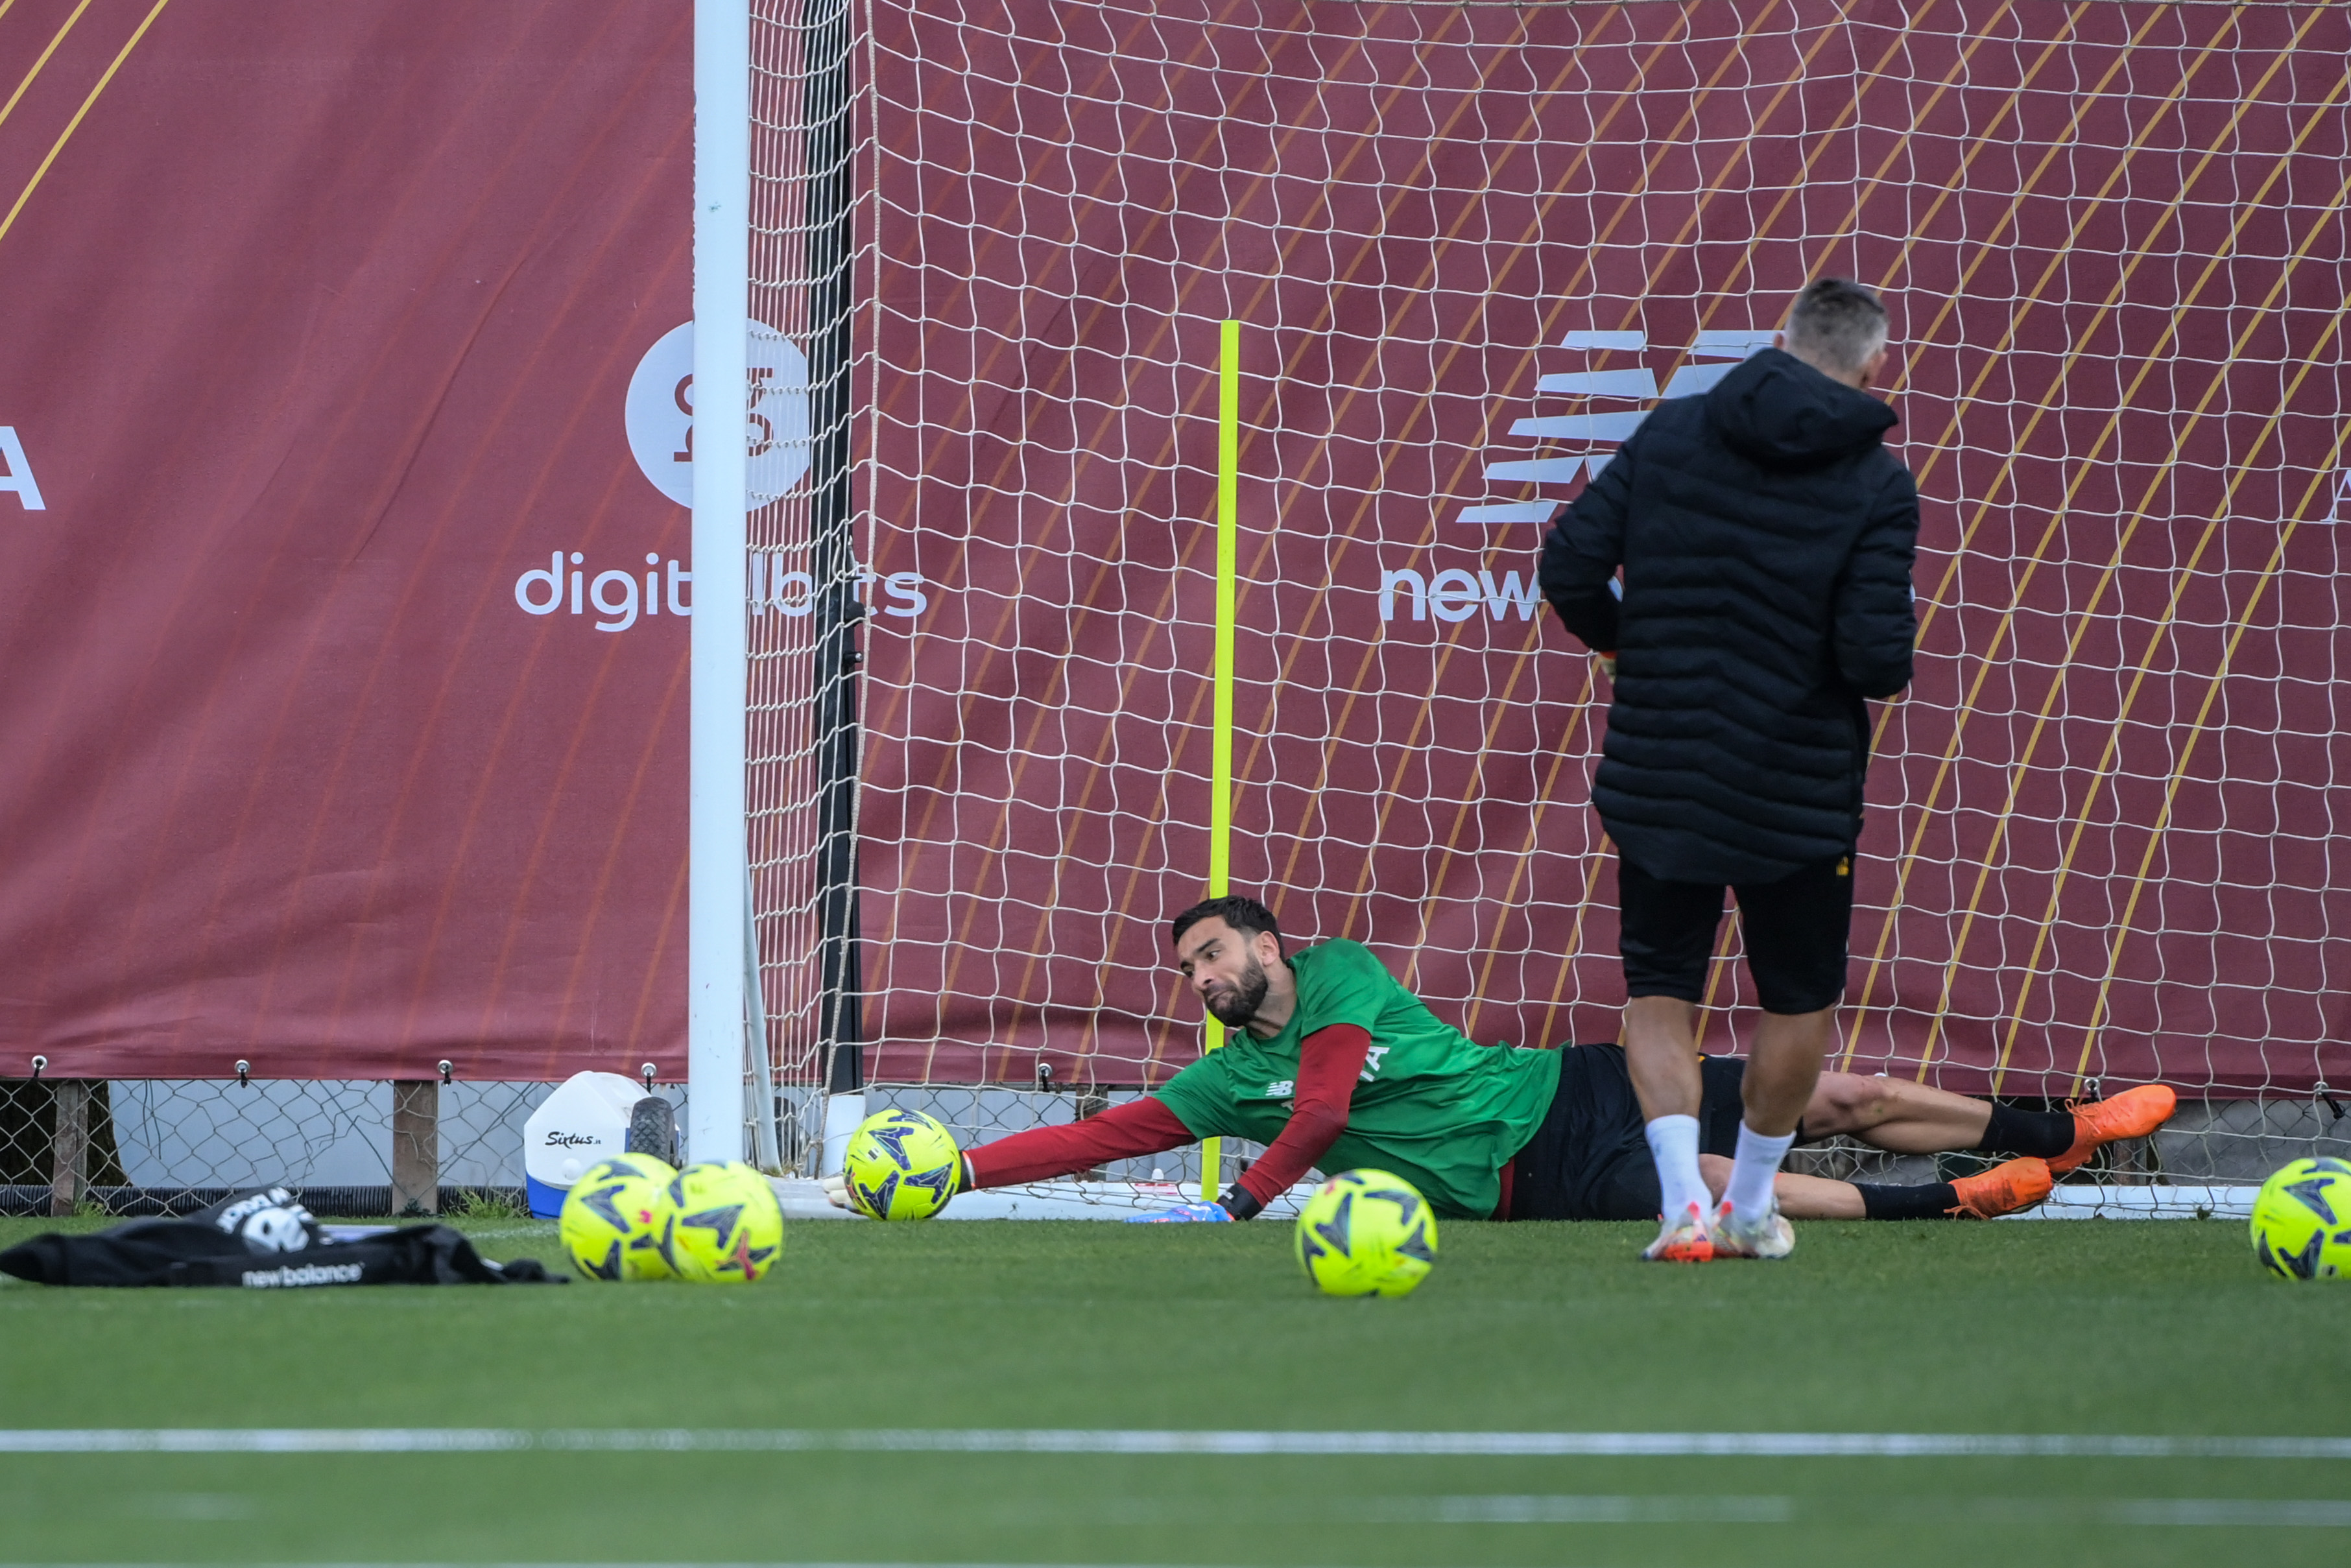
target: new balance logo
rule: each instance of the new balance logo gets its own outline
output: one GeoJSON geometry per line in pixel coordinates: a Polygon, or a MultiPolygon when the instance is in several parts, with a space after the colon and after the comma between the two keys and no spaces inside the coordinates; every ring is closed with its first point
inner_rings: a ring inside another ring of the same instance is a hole
{"type": "MultiPolygon", "coordinates": [[[[1484,476],[1491,485],[1563,486],[1599,472],[1660,401],[1707,392],[1775,336],[1771,329],[1702,329],[1687,349],[1657,355],[1643,331],[1577,329],[1567,332],[1555,348],[1576,352],[1583,368],[1541,374],[1533,391],[1540,397],[1571,399],[1566,412],[1532,413],[1510,423],[1509,435],[1547,443],[1537,456],[1517,444],[1489,451],[1484,476]],[[1668,364],[1672,370],[1661,388],[1656,367],[1668,364]],[[1604,369],[1595,360],[1602,355],[1616,356],[1604,369]]],[[[1459,624],[1535,621],[1542,604],[1535,575],[1464,566],[1390,568],[1382,564],[1377,591],[1377,611],[1382,622],[1437,621],[1459,624]]],[[[1471,524],[1547,523],[1567,495],[1563,491],[1542,498],[1475,503],[1459,508],[1455,520],[1471,524]]]]}
{"type": "MultiPolygon", "coordinates": [[[[1520,418],[1510,426],[1510,435],[1562,443],[1574,451],[1487,464],[1484,476],[1490,482],[1564,485],[1602,469],[1614,455],[1614,449],[1636,430],[1656,401],[1704,393],[1723,380],[1737,364],[1772,342],[1772,329],[1740,329],[1701,330],[1661,390],[1653,371],[1646,366],[1545,373],[1538,379],[1536,393],[1576,398],[1579,412],[1520,418]]],[[[1572,330],[1557,347],[1586,355],[1645,353],[1651,347],[1643,331],[1572,330]]],[[[1458,521],[1480,523],[1546,522],[1556,502],[1535,500],[1471,505],[1458,512],[1458,521]]]]}
{"type": "Polygon", "coordinates": [[[246,1288],[298,1288],[361,1283],[362,1265],[353,1263],[311,1265],[243,1271],[240,1283],[246,1288]]]}
{"type": "Polygon", "coordinates": [[[1489,568],[1472,572],[1461,568],[1446,569],[1426,577],[1416,569],[1382,570],[1379,591],[1379,611],[1382,621],[1395,620],[1400,595],[1405,597],[1413,621],[1426,620],[1432,612],[1440,621],[1457,622],[1474,618],[1482,607],[1499,622],[1514,608],[1520,622],[1532,620],[1541,601],[1534,573],[1530,570],[1522,583],[1519,571],[1507,570],[1499,579],[1489,568]]]}

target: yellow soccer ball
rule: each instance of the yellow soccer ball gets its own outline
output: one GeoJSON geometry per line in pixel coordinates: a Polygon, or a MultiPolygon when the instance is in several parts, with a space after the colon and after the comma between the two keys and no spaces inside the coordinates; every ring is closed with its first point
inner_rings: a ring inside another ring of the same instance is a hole
{"type": "Polygon", "coordinates": [[[891,1109],[870,1116],[861,1124],[847,1145],[843,1172],[850,1198],[855,1209],[872,1218],[893,1221],[926,1219],[940,1211],[960,1186],[961,1155],[946,1127],[926,1114],[891,1109]]]}
{"type": "Polygon", "coordinates": [[[679,1171],[667,1188],[675,1218],[674,1261],[679,1277],[692,1282],[751,1282],[762,1277],[780,1256],[784,1244],[784,1216],[774,1188],[766,1176],[747,1163],[732,1162],[693,1164],[679,1171]]]}
{"type": "Polygon", "coordinates": [[[559,1216],[559,1239],[579,1277],[587,1280],[633,1281],[671,1279],[676,1274],[674,1244],[676,1214],[667,1187],[677,1173],[666,1163],[648,1155],[623,1155],[600,1162],[582,1174],[567,1193],[559,1216]]]}
{"type": "Polygon", "coordinates": [[[2351,1162],[2323,1156],[2294,1160],[2271,1176],[2257,1195],[2251,1220],[2251,1237],[2257,1257],[2272,1271],[2287,1278],[2304,1280],[2341,1277],[2351,1272],[2351,1162]]]}
{"type": "Polygon", "coordinates": [[[1322,1291],[1337,1296],[1401,1296],[1413,1291],[1432,1269],[1437,1251],[1437,1223],[1426,1202],[1407,1182],[1389,1173],[1368,1169],[1345,1172],[1326,1181],[1309,1197],[1295,1225],[1294,1249],[1301,1269],[1322,1291]]]}

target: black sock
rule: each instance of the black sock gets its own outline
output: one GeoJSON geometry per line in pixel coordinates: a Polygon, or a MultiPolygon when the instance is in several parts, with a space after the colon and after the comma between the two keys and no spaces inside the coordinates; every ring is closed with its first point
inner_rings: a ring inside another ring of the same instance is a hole
{"type": "Polygon", "coordinates": [[[1863,1200],[1866,1218],[1874,1220],[1949,1218],[1947,1211],[1959,1206],[1959,1197],[1949,1183],[1936,1183],[1918,1186],[1879,1186],[1854,1183],[1863,1200]]]}
{"type": "Polygon", "coordinates": [[[1981,1151],[2050,1158],[2064,1154],[2077,1135],[2074,1119],[2069,1112],[2032,1112],[1993,1103],[1985,1132],[1976,1149],[1981,1151]]]}

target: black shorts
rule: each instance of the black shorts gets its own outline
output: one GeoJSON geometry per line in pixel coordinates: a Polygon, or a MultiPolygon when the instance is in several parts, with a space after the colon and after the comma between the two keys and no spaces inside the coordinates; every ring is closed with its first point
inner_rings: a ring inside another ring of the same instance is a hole
{"type": "MultiPolygon", "coordinates": [[[[1661,1208],[1661,1186],[1646,1137],[1645,1122],[1621,1046],[1593,1044],[1563,1048],[1560,1085],[1545,1122],[1513,1165],[1509,1219],[1656,1219],[1661,1208]]],[[[1702,1057],[1699,1150],[1733,1157],[1742,1113],[1741,1090],[1745,1062],[1742,1058],[1702,1057]]]]}
{"type": "MultiPolygon", "coordinates": [[[[1734,885],[1748,966],[1762,1011],[1800,1016],[1835,1005],[1844,991],[1853,895],[1852,857],[1844,856],[1809,865],[1775,883],[1734,885]]],[[[1671,882],[1651,876],[1619,853],[1620,951],[1629,998],[1661,996],[1698,1003],[1723,911],[1722,885],[1671,882]]]]}

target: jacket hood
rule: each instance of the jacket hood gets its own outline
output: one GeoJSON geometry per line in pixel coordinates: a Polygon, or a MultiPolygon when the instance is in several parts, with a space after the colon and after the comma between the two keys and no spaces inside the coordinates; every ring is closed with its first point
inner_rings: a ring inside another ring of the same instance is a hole
{"type": "Polygon", "coordinates": [[[1779,471],[1818,467],[1878,444],[1885,432],[1899,423],[1892,408],[1867,393],[1839,382],[1779,349],[1766,349],[1750,357],[1706,395],[1708,421],[1737,453],[1760,465],[1779,471]]]}

